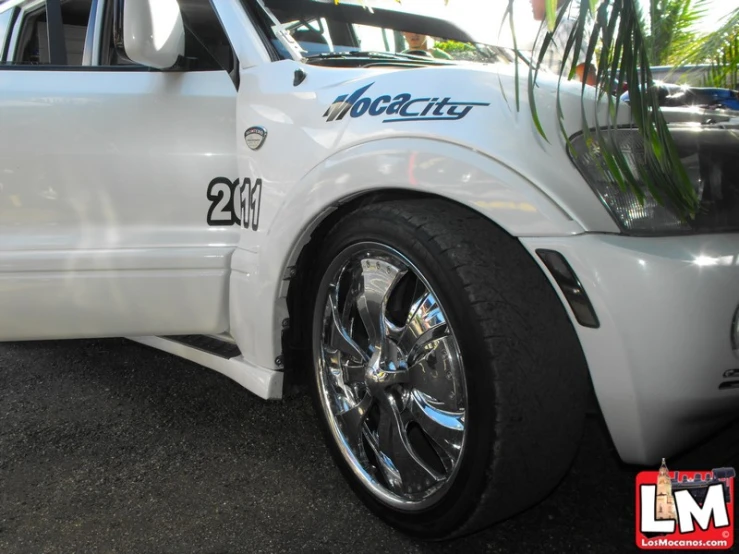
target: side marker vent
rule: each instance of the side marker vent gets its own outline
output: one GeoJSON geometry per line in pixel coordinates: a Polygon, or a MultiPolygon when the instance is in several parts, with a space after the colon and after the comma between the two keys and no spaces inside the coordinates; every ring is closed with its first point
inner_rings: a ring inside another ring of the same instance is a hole
{"type": "Polygon", "coordinates": [[[552,275],[562,291],[580,325],[591,328],[599,328],[599,321],[585,291],[573,270],[563,256],[558,252],[550,250],[539,249],[536,252],[552,275]]]}

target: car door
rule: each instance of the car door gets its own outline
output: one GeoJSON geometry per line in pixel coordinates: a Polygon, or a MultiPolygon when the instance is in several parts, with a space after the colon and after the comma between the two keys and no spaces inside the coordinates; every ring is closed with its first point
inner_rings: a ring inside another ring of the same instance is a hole
{"type": "Polygon", "coordinates": [[[186,69],[155,71],[133,64],[120,55],[113,42],[113,0],[29,0],[0,6],[0,37],[4,56],[0,71],[0,331],[0,340],[14,340],[113,336],[221,333],[228,329],[227,298],[230,257],[239,235],[233,216],[233,191],[238,188],[234,138],[236,87],[228,72],[237,62],[209,2],[181,1],[186,19],[186,69]]]}

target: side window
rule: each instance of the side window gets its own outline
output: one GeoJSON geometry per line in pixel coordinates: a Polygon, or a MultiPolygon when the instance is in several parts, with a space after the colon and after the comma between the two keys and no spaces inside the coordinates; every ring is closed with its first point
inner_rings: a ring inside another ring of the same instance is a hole
{"type": "Polygon", "coordinates": [[[67,64],[71,66],[77,66],[82,65],[82,63],[88,31],[88,27],[95,24],[90,19],[92,0],[68,0],[62,4],[62,17],[67,57],[67,64]]]}
{"type": "Polygon", "coordinates": [[[288,31],[296,42],[304,49],[312,53],[331,52],[334,45],[333,45],[325,18],[310,20],[302,20],[289,23],[285,26],[288,31]]]}
{"type": "Polygon", "coordinates": [[[84,52],[89,23],[92,0],[62,0],[60,5],[61,9],[61,25],[57,26],[59,20],[49,13],[54,7],[45,5],[34,11],[26,12],[23,17],[15,59],[15,64],[26,65],[45,65],[53,63],[55,65],[81,66],[84,52]],[[59,42],[54,40],[55,35],[59,37],[59,42]],[[61,64],[55,60],[64,60],[61,64]]]}
{"type": "MultiPolygon", "coordinates": [[[[197,71],[204,71],[225,70],[230,73],[235,68],[235,56],[227,36],[209,0],[202,0],[194,2],[180,0],[179,4],[182,13],[185,30],[185,56],[188,70],[197,71]]],[[[109,13],[107,19],[109,28],[108,35],[108,58],[101,60],[101,65],[137,67],[119,55],[114,45],[112,29],[112,13],[109,13]]]]}
{"type": "Polygon", "coordinates": [[[33,12],[28,12],[24,14],[21,24],[21,29],[14,61],[18,65],[37,65],[41,64],[46,65],[50,63],[50,52],[49,48],[46,9],[43,7],[33,12]]]}
{"type": "Polygon", "coordinates": [[[13,13],[13,8],[0,14],[0,63],[5,60],[5,49],[6,43],[8,39],[8,32],[10,28],[10,23],[12,19],[13,13]]]}
{"type": "Polygon", "coordinates": [[[185,47],[185,56],[189,61],[192,70],[225,70],[230,73],[234,67],[234,54],[227,36],[209,0],[198,2],[180,2],[181,9],[186,30],[185,47]]]}

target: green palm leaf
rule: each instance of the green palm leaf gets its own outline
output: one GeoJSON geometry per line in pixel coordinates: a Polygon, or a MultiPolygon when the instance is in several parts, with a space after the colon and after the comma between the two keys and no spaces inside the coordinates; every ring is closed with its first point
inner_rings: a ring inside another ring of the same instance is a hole
{"type": "MultiPolygon", "coordinates": [[[[607,102],[609,108],[607,121],[598,121],[595,129],[582,129],[592,148],[599,150],[604,162],[604,171],[608,171],[623,190],[631,190],[640,200],[649,195],[659,202],[668,205],[678,215],[687,219],[695,216],[700,202],[679,156],[673,139],[659,105],[657,94],[650,87],[653,80],[650,69],[650,42],[646,34],[643,18],[635,0],[592,0],[575,3],[571,0],[560,1],[558,16],[556,5],[549,2],[547,21],[555,20],[534,59],[543,60],[548,43],[547,38],[551,38],[563,21],[562,14],[573,10],[576,22],[568,36],[564,56],[567,61],[570,51],[579,52],[583,44],[587,45],[585,60],[578,60],[574,55],[569,64],[563,64],[559,76],[560,81],[574,77],[578,62],[588,67],[596,67],[596,85],[601,101],[607,102]],[[630,92],[630,107],[634,126],[638,131],[643,143],[643,154],[635,168],[621,152],[610,131],[618,126],[618,113],[622,107],[618,100],[610,95],[615,80],[617,91],[627,85],[630,92]]],[[[529,90],[536,86],[538,68],[529,68],[529,90]]],[[[535,101],[531,101],[531,113],[536,122],[539,118],[535,101]]],[[[583,85],[583,112],[586,105],[585,85],[583,85]]],[[[562,114],[558,90],[557,96],[558,114],[562,114]]]]}
{"type": "Polygon", "coordinates": [[[650,0],[650,15],[649,34],[647,38],[651,65],[663,65],[671,63],[679,63],[681,55],[695,43],[697,37],[694,28],[697,22],[706,15],[706,0],[650,0]]]}
{"type": "Polygon", "coordinates": [[[716,30],[699,40],[695,41],[693,45],[686,50],[687,54],[680,58],[679,64],[709,64],[709,70],[704,82],[708,86],[739,88],[739,7],[725,17],[716,30]]]}
{"type": "MultiPolygon", "coordinates": [[[[692,28],[705,12],[706,0],[650,0],[650,21],[649,32],[636,0],[546,0],[546,18],[547,32],[538,51],[533,54],[534,66],[528,68],[527,89],[532,120],[539,133],[547,140],[537,109],[535,93],[540,66],[556,32],[565,22],[563,14],[572,8],[575,13],[576,22],[567,36],[564,59],[572,52],[586,51],[585,59],[580,61],[594,73],[599,100],[607,104],[607,120],[597,121],[594,129],[583,128],[583,133],[589,145],[600,152],[604,167],[623,190],[632,192],[640,199],[650,196],[660,203],[668,206],[679,216],[687,220],[696,216],[700,201],[680,158],[668,125],[661,111],[657,94],[652,88],[651,66],[680,59],[680,52],[689,52],[688,56],[682,56],[682,63],[699,60],[710,64],[709,77],[715,82],[736,81],[739,70],[739,9],[735,10],[718,31],[699,41],[692,28]],[[611,95],[612,89],[623,90],[624,84],[629,89],[631,118],[642,142],[643,152],[635,165],[623,155],[611,131],[618,126],[619,112],[623,107],[618,98],[611,95]]],[[[508,0],[503,25],[508,19],[515,49],[518,50],[513,14],[514,1],[525,2],[530,0],[508,0]]],[[[562,66],[559,75],[560,82],[574,77],[578,60],[572,55],[572,61],[562,66]]],[[[570,147],[563,119],[559,88],[557,94],[557,112],[560,122],[560,131],[570,147]]],[[[520,61],[516,58],[516,109],[520,110],[520,61]]],[[[583,116],[589,102],[582,84],[583,116]]]]}

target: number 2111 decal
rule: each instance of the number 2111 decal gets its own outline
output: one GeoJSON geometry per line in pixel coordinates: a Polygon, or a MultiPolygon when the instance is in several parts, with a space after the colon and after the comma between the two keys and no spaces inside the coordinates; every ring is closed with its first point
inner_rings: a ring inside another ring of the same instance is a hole
{"type": "Polygon", "coordinates": [[[245,229],[258,230],[260,212],[262,185],[262,179],[258,178],[252,182],[252,178],[237,179],[233,181],[225,177],[216,177],[209,184],[207,190],[207,198],[211,203],[207,216],[207,223],[211,226],[223,226],[240,225],[245,229]]]}

